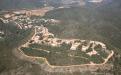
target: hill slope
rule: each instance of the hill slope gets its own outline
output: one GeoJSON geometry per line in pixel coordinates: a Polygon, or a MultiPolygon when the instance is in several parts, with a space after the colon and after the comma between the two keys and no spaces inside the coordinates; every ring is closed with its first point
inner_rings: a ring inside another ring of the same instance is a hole
{"type": "MultiPolygon", "coordinates": [[[[60,25],[59,25],[55,28],[59,28],[57,29],[52,29],[52,31],[56,33],[58,35],[64,37],[70,37],[75,38],[88,39],[99,40],[105,42],[105,43],[108,42],[113,46],[121,49],[120,45],[121,43],[121,25],[120,27],[121,21],[120,23],[121,17],[118,15],[120,15],[120,11],[115,11],[116,8],[109,8],[111,9],[101,8],[96,9],[90,8],[85,8],[81,7],[83,8],[76,8],[62,9],[51,11],[46,14],[45,18],[53,18],[58,19],[64,21],[64,23],[60,25]],[[60,29],[60,31],[56,31],[58,30],[60,29]],[[61,28],[62,27],[64,28],[61,28]]],[[[52,28],[54,28],[53,26],[52,28]]]]}

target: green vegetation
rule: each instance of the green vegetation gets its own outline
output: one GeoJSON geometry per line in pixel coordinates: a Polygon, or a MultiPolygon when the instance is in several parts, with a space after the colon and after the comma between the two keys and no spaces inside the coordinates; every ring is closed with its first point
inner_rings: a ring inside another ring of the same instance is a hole
{"type": "Polygon", "coordinates": [[[121,28],[120,24],[121,17],[119,16],[118,9],[116,12],[114,9],[108,8],[110,9],[104,8],[100,9],[99,7],[99,9],[89,8],[82,7],[80,8],[67,8],[55,10],[49,12],[43,17],[46,18],[53,18],[58,19],[63,21],[64,22],[60,25],[57,25],[57,27],[51,27],[50,29],[53,33],[62,38],[77,38],[81,39],[96,40],[106,43],[109,47],[109,48],[111,47],[110,44],[114,47],[112,48],[119,48],[121,49],[120,43],[121,45],[121,38],[120,40],[121,36],[120,30],[121,28]],[[59,27],[60,26],[62,27],[59,27]]]}
{"type": "Polygon", "coordinates": [[[93,50],[90,46],[86,51],[87,53],[93,51],[93,50]]]}
{"type": "Polygon", "coordinates": [[[53,51],[65,51],[70,49],[71,45],[68,45],[63,43],[61,47],[53,47],[48,45],[38,44],[30,44],[29,47],[34,48],[38,48],[50,51],[50,50],[53,51]]]}
{"type": "Polygon", "coordinates": [[[26,63],[22,61],[17,58],[13,55],[12,50],[17,48],[19,46],[24,43],[30,38],[33,33],[33,30],[32,29],[28,30],[24,31],[26,30],[21,30],[16,27],[16,25],[14,25],[14,23],[5,24],[1,22],[0,23],[0,30],[3,30],[5,33],[4,40],[2,41],[0,41],[0,72],[1,72],[17,68],[17,66],[19,66],[23,64],[24,63],[26,63]]]}
{"type": "Polygon", "coordinates": [[[46,61],[40,58],[38,58],[37,61],[41,64],[42,64],[46,61]]]}
{"type": "Polygon", "coordinates": [[[99,55],[94,55],[90,56],[87,54],[85,53],[90,52],[92,51],[91,47],[87,52],[81,52],[83,51],[76,49],[78,50],[72,51],[70,49],[71,45],[68,45],[64,43],[63,42],[62,46],[58,47],[54,47],[47,45],[38,44],[34,43],[36,44],[31,44],[30,43],[29,48],[23,48],[23,47],[21,48],[24,53],[30,56],[44,57],[47,58],[47,59],[51,65],[64,65],[62,66],[67,65],[76,65],[89,63],[91,61],[95,63],[103,63],[105,58],[108,56],[108,55],[109,54],[104,51],[100,49],[97,48],[99,48],[98,46],[94,49],[97,49],[97,52],[99,52],[99,55]],[[45,51],[49,51],[49,53],[47,52],[45,51]]]}
{"type": "Polygon", "coordinates": [[[66,45],[64,42],[61,47],[54,47],[46,45],[36,44],[31,44],[30,43],[29,48],[21,48],[23,52],[24,51],[25,54],[32,56],[44,57],[47,58],[47,59],[50,63],[52,65],[70,65],[75,64],[73,65],[78,64],[84,64],[89,62],[89,61],[88,59],[87,61],[88,57],[89,56],[84,53],[80,51],[81,52],[75,52],[77,51],[71,52],[70,47],[72,46],[70,45],[66,45]],[[51,51],[49,53],[42,51],[44,50],[51,51]],[[69,54],[75,55],[73,56],[75,57],[70,57],[69,54]],[[37,49],[43,49],[41,50],[35,50],[37,49]],[[85,59],[86,57],[87,59],[85,59]],[[73,54],[74,53],[76,54],[73,54]]]}
{"type": "MultiPolygon", "coordinates": [[[[118,1],[115,1],[110,4],[105,5],[101,7],[95,8],[92,5],[91,9],[90,7],[86,8],[85,7],[64,9],[60,9],[48,12],[44,17],[45,18],[51,18],[58,19],[63,21],[63,23],[51,26],[52,25],[45,24],[49,29],[50,32],[54,33],[57,37],[66,38],[75,38],[93,40],[99,41],[103,42],[108,45],[108,49],[112,49],[119,54],[116,54],[116,56],[114,56],[114,61],[112,62],[114,65],[114,75],[120,75],[121,73],[121,56],[120,58],[121,52],[121,28],[121,24],[120,19],[121,21],[120,6],[120,0],[116,0],[118,1]]],[[[5,40],[1,41],[0,42],[0,72],[5,71],[9,71],[15,69],[15,66],[20,66],[26,62],[24,62],[22,63],[12,55],[12,49],[26,42],[31,37],[33,29],[27,30],[20,30],[12,23],[1,26],[2,25],[0,22],[0,31],[2,26],[5,33],[5,40]],[[20,63],[19,64],[19,65],[16,64],[20,63]]],[[[101,58],[99,55],[95,55],[91,57],[82,52],[80,52],[79,54],[78,49],[76,53],[75,51],[73,55],[80,56],[78,57],[71,57],[71,58],[67,55],[71,52],[68,49],[69,46],[63,46],[60,48],[56,47],[52,47],[43,45],[39,46],[40,45],[33,45],[32,47],[23,49],[26,51],[30,51],[29,54],[32,50],[32,53],[39,53],[40,56],[41,52],[37,52],[39,51],[31,48],[39,48],[39,47],[43,49],[49,50],[51,51],[50,54],[45,54],[48,59],[51,63],[52,64],[58,65],[59,64],[64,65],[65,64],[69,65],[70,64],[75,64],[85,63],[89,61],[81,58],[80,57],[86,57],[95,62],[98,63],[103,62],[102,57],[106,57],[105,51],[101,51],[100,47],[95,48],[96,51],[100,52],[101,58]]],[[[16,1],[16,2],[5,0],[4,0],[0,2],[1,7],[0,9],[13,8],[24,8],[22,7],[29,8],[34,8],[40,6],[40,7],[43,6],[43,2],[42,4],[34,2],[29,2],[25,1],[25,2],[17,0],[16,1]],[[7,2],[7,6],[6,8],[6,4],[7,2]]],[[[82,73],[82,75],[92,75],[91,72],[89,72],[85,74],[82,73]]],[[[72,73],[75,75],[80,75],[80,73],[76,72],[77,73],[72,73]]],[[[89,48],[87,51],[88,52],[89,52],[93,49],[89,48]]],[[[57,73],[57,75],[64,75],[66,74],[57,73]]],[[[41,60],[37,60],[41,63],[43,63],[43,61],[41,60]]],[[[103,71],[103,74],[98,74],[101,75],[106,75],[103,71]]],[[[43,75],[43,72],[38,72],[42,75],[43,75]]],[[[41,75],[36,73],[32,75],[41,75]]],[[[40,22],[36,24],[39,25],[39,23],[44,23],[40,22]]],[[[44,52],[41,53],[44,54],[44,52]]],[[[34,72],[36,70],[35,68],[34,72]]],[[[45,75],[47,74],[46,72],[45,75]]]]}
{"type": "Polygon", "coordinates": [[[17,44],[17,46],[21,44],[20,41],[26,42],[25,41],[27,40],[25,39],[26,37],[29,38],[33,35],[34,31],[34,29],[30,29],[26,30],[22,29],[22,30],[16,27],[14,23],[10,23],[8,24],[4,24],[4,26],[2,26],[2,28],[5,32],[5,34],[4,38],[5,38],[4,42],[5,42],[7,46],[14,47],[16,47],[17,44]]]}
{"type": "Polygon", "coordinates": [[[77,51],[76,56],[82,57],[89,58],[89,54],[88,56],[86,53],[81,51],[77,51]]]}
{"type": "Polygon", "coordinates": [[[95,63],[103,63],[105,61],[101,58],[103,57],[98,55],[94,55],[89,58],[89,59],[95,63]]]}
{"type": "Polygon", "coordinates": [[[76,64],[80,65],[83,64],[89,64],[90,60],[89,59],[85,59],[85,56],[84,58],[82,57],[77,57],[79,58],[75,57],[73,62],[76,64]]]}
{"type": "Polygon", "coordinates": [[[45,57],[49,54],[48,53],[42,50],[38,50],[30,48],[22,47],[21,49],[26,55],[33,56],[41,57],[45,57]]]}
{"type": "MultiPolygon", "coordinates": [[[[101,54],[99,55],[105,58],[109,55],[108,54],[105,50],[102,49],[101,45],[97,45],[94,49],[101,54]]],[[[108,50],[107,49],[107,51],[108,51],[108,50]]]]}

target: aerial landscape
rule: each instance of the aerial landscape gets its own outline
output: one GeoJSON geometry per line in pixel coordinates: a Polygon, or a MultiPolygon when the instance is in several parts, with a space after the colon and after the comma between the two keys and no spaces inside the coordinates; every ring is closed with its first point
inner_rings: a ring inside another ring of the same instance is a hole
{"type": "Polygon", "coordinates": [[[0,75],[121,75],[121,0],[1,0],[0,3],[0,75]]]}

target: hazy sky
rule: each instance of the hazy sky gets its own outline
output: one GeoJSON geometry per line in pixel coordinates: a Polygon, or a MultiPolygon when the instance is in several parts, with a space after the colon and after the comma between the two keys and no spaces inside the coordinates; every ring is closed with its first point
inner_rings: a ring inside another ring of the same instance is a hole
{"type": "Polygon", "coordinates": [[[102,0],[91,0],[88,2],[92,2],[97,3],[104,1],[102,0]]]}

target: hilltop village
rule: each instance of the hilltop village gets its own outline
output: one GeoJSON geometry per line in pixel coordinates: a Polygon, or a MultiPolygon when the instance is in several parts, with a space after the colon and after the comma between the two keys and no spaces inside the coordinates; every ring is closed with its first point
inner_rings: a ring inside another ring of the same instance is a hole
{"type": "MultiPolygon", "coordinates": [[[[114,52],[112,51],[107,50],[106,45],[100,42],[96,41],[87,40],[71,39],[62,39],[56,38],[55,39],[54,34],[50,33],[47,28],[42,25],[40,26],[35,26],[35,33],[31,39],[32,40],[30,40],[25,44],[24,44],[20,47],[20,51],[23,48],[29,47],[29,45],[34,44],[45,45],[54,47],[58,47],[58,48],[63,46],[66,45],[70,45],[70,46],[69,50],[72,51],[76,51],[78,49],[81,51],[79,52],[83,52],[90,57],[94,58],[91,56],[95,55],[102,56],[102,61],[97,63],[93,61],[90,60],[89,62],[83,63],[79,65],[80,64],[76,65],[74,64],[66,66],[62,65],[64,66],[51,65],[47,59],[43,57],[33,57],[29,56],[29,57],[25,55],[26,59],[30,61],[29,59],[33,60],[30,62],[33,62],[40,65],[40,66],[44,68],[45,71],[52,72],[71,72],[80,71],[78,72],[87,71],[95,71],[100,68],[102,70],[108,69],[106,70],[108,70],[112,68],[113,66],[111,64],[107,64],[107,63],[112,56],[113,56],[114,52]],[[99,53],[103,52],[107,54],[106,57],[104,57],[99,53]],[[95,49],[99,49],[101,51],[99,51],[95,49]],[[37,61],[42,61],[40,62],[37,61]],[[106,66],[104,67],[101,66],[106,66]]],[[[41,48],[38,50],[43,51],[49,53],[52,51],[50,50],[51,51],[47,50],[44,50],[41,48]]],[[[72,57],[78,57],[80,56],[75,56],[70,54],[67,56],[72,57]]],[[[88,60],[90,58],[82,57],[83,58],[88,60]]],[[[35,47],[34,49],[36,49],[35,47]]]]}
{"type": "MultiPolygon", "coordinates": [[[[69,45],[70,44],[71,45],[70,50],[75,50],[80,46],[81,46],[80,50],[84,52],[86,52],[86,50],[89,50],[87,49],[91,47],[92,49],[93,50],[87,53],[90,57],[91,56],[99,53],[96,51],[95,50],[96,45],[98,47],[104,51],[106,51],[106,46],[106,45],[100,42],[96,41],[90,41],[75,39],[62,39],[56,38],[55,39],[54,34],[50,33],[46,27],[42,26],[36,26],[35,29],[35,35],[30,42],[33,43],[43,44],[48,45],[55,47],[59,47],[63,44],[68,44],[69,45]]],[[[109,54],[110,52],[107,51],[109,54]]]]}

